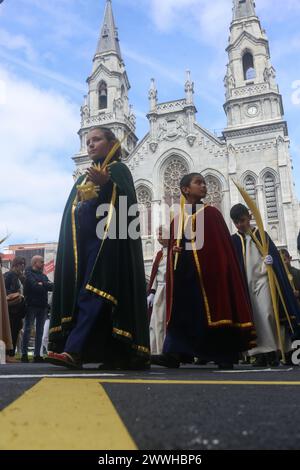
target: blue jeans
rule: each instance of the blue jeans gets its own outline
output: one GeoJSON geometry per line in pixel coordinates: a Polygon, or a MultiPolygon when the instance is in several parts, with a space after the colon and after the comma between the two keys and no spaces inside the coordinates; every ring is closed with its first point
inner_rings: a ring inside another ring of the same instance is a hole
{"type": "Polygon", "coordinates": [[[36,328],[35,345],[34,356],[36,357],[40,356],[40,352],[43,334],[44,326],[47,314],[47,308],[32,307],[28,307],[25,318],[24,327],[24,331],[22,347],[22,354],[27,356],[28,352],[29,341],[31,336],[31,332],[35,319],[36,321],[36,328]]]}

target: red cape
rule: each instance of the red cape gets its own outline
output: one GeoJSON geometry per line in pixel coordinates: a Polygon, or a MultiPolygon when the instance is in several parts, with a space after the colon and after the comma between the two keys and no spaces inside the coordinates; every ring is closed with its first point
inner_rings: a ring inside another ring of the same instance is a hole
{"type": "MultiPolygon", "coordinates": [[[[200,250],[194,249],[192,259],[199,277],[199,290],[204,299],[207,326],[212,328],[217,327],[233,327],[245,330],[252,330],[255,335],[251,307],[243,281],[238,261],[228,228],[219,210],[210,206],[204,206],[204,218],[200,210],[195,215],[197,223],[204,223],[204,245],[200,250]]],[[[174,234],[174,220],[171,225],[171,238],[168,252],[167,275],[167,322],[169,323],[172,312],[174,273],[174,260],[173,247],[176,242],[174,234]]]]}
{"type": "Polygon", "coordinates": [[[153,264],[150,279],[149,283],[148,285],[147,294],[148,296],[151,292],[152,287],[156,276],[158,271],[159,266],[163,256],[163,249],[161,249],[156,255],[156,257],[153,264]]]}
{"type": "MultiPolygon", "coordinates": [[[[156,255],[152,268],[150,279],[147,290],[147,295],[149,295],[151,293],[153,284],[158,271],[159,266],[163,256],[163,249],[161,249],[156,255]]],[[[148,315],[149,321],[150,321],[152,313],[152,307],[149,307],[148,310],[148,315]]]]}

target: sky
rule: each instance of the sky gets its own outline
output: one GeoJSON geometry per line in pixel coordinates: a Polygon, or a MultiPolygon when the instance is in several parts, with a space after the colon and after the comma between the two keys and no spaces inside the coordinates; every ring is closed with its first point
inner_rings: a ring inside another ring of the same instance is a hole
{"type": "MultiPolygon", "coordinates": [[[[80,107],[87,92],[86,80],[90,73],[104,14],[105,0],[5,0],[0,5],[0,212],[0,238],[11,232],[9,243],[28,243],[54,241],[58,239],[59,227],[65,202],[73,182],[72,175],[74,168],[72,158],[79,150],[80,107]]],[[[185,70],[190,69],[195,83],[195,99],[200,125],[212,131],[220,132],[227,125],[223,108],[225,98],[223,81],[227,59],[226,49],[232,12],[232,0],[113,0],[114,15],[118,27],[122,53],[131,85],[130,100],[137,116],[137,134],[140,139],[148,130],[148,122],[145,116],[149,109],[148,92],[151,78],[156,78],[159,102],[184,98],[185,70]]],[[[286,118],[288,122],[297,195],[300,196],[300,0],[256,0],[256,10],[269,37],[272,63],[277,72],[277,79],[283,98],[286,118]]]]}

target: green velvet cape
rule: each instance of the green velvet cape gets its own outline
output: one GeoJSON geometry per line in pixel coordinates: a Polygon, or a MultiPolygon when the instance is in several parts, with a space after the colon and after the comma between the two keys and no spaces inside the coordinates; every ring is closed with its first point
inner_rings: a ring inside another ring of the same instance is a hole
{"type": "MultiPolygon", "coordinates": [[[[86,288],[92,295],[98,295],[110,302],[113,328],[112,332],[113,336],[128,343],[137,354],[149,357],[150,353],[149,342],[149,328],[147,316],[146,285],[141,240],[139,235],[136,239],[112,239],[107,235],[103,240],[96,261],[86,288]]],[[[80,287],[78,268],[80,261],[80,252],[78,244],[79,230],[76,218],[76,210],[77,186],[83,182],[85,176],[81,176],[75,184],[68,199],[64,212],[61,226],[55,273],[49,341],[49,350],[59,352],[63,351],[66,339],[74,324],[74,315],[80,287]]],[[[119,206],[120,196],[127,196],[128,207],[137,203],[133,179],[127,166],[119,162],[115,162],[108,166],[113,186],[113,191],[110,208],[115,208],[116,220],[116,226],[118,229],[119,206]]],[[[127,226],[134,221],[134,217],[126,216],[127,226]]]]}

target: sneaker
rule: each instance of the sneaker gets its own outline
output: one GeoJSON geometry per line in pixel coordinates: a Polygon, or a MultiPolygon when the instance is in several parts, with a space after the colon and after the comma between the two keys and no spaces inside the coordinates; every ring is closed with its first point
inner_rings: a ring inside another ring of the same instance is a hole
{"type": "Polygon", "coordinates": [[[44,361],[43,357],[39,356],[34,356],[33,361],[35,363],[43,363],[44,361]]]}
{"type": "Polygon", "coordinates": [[[264,368],[269,366],[268,361],[266,355],[267,354],[258,354],[257,356],[256,354],[254,361],[252,362],[252,366],[255,367],[262,367],[264,368]]]}
{"type": "Polygon", "coordinates": [[[269,366],[272,367],[278,367],[280,364],[279,358],[277,353],[276,351],[272,351],[274,352],[267,353],[266,358],[269,366]]]}
{"type": "Polygon", "coordinates": [[[70,354],[66,352],[61,353],[61,354],[49,351],[48,354],[49,355],[45,358],[45,362],[50,363],[54,365],[66,367],[66,368],[76,370],[82,369],[82,363],[79,358],[74,354],[70,354]]]}
{"type": "Polygon", "coordinates": [[[21,362],[24,363],[29,363],[28,355],[27,354],[23,354],[21,358],[21,362]]]}

